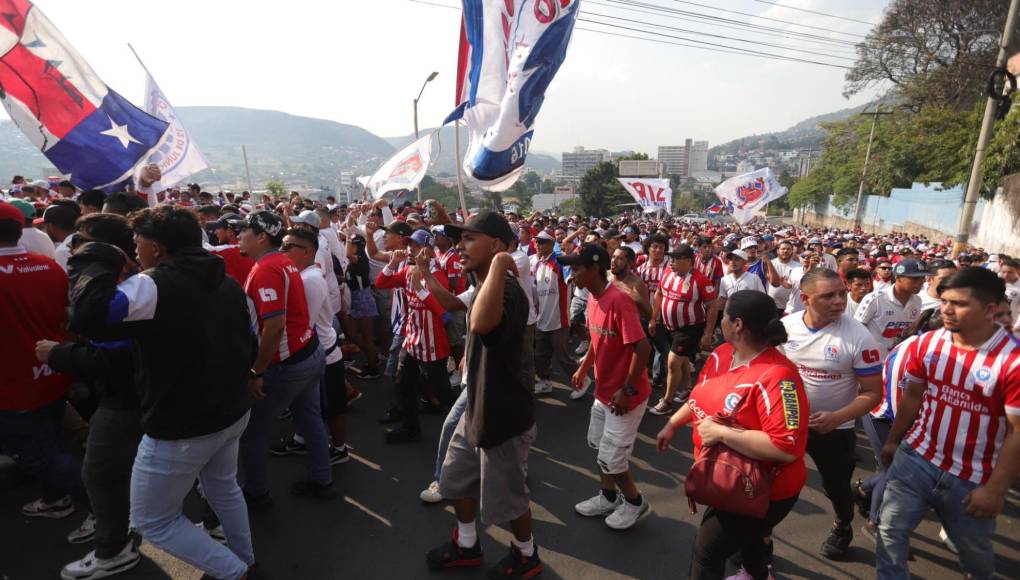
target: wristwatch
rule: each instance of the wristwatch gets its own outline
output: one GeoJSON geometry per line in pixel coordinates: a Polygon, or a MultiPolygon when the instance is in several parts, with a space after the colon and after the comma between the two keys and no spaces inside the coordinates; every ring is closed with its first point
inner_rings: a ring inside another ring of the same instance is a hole
{"type": "Polygon", "coordinates": [[[263,378],[264,374],[265,373],[260,373],[256,371],[252,368],[253,369],[249,369],[249,379],[252,380],[263,378]]]}
{"type": "Polygon", "coordinates": [[[634,396],[638,392],[636,388],[629,384],[624,384],[622,388],[624,395],[629,396],[634,396]]]}

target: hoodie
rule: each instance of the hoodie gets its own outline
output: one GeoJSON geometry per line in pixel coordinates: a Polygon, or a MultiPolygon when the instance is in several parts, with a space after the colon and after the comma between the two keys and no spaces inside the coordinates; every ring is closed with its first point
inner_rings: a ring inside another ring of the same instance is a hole
{"type": "Polygon", "coordinates": [[[133,340],[134,380],[142,415],[142,430],[152,438],[172,440],[194,438],[219,431],[233,424],[249,410],[253,401],[247,387],[249,369],[256,356],[257,338],[252,329],[245,296],[238,283],[226,275],[223,260],[201,248],[188,248],[151,269],[117,282],[126,260],[122,251],[103,243],[89,243],[69,259],[69,276],[71,281],[72,331],[102,341],[133,340]]]}

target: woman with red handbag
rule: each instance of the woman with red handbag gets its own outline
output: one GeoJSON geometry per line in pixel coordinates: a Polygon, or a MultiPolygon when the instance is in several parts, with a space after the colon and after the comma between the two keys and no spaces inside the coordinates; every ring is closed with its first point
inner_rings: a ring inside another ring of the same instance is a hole
{"type": "Polygon", "coordinates": [[[727,558],[739,552],[744,566],[732,579],[763,579],[771,577],[769,562],[771,529],[785,518],[796,502],[807,476],[804,461],[810,410],[797,368],[774,347],[786,341],[786,332],[768,295],[751,289],[731,294],[720,324],[726,343],[715,350],[706,363],[699,381],[686,404],[674,414],[658,436],[659,453],[665,452],[679,427],[694,422],[695,463],[685,485],[692,500],[711,496],[696,538],[689,577],[694,580],[723,579],[727,558]]]}

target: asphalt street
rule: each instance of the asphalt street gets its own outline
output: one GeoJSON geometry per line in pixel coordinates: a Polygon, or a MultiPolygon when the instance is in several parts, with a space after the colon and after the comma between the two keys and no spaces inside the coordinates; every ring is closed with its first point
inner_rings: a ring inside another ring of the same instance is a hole
{"type": "MultiPolygon", "coordinates": [[[[426,551],[449,538],[454,522],[452,509],[442,504],[425,505],[417,495],[430,482],[442,416],[424,416],[424,441],[400,446],[385,445],[382,427],[376,422],[393,395],[386,379],[368,382],[354,381],[366,394],[350,411],[349,441],[354,449],[351,462],[334,468],[339,498],[326,503],[292,497],[286,492],[290,483],[305,476],[301,457],[271,458],[275,510],[267,514],[252,514],[251,520],[260,579],[421,578],[483,578],[484,568],[430,574],[423,561],[426,551]]],[[[573,511],[574,504],[596,493],[598,485],[594,454],[585,441],[591,396],[572,402],[564,386],[537,400],[538,438],[528,465],[536,539],[545,567],[543,578],[685,578],[700,515],[690,515],[681,485],[692,460],[689,429],[681,432],[667,455],[655,453],[655,436],[666,418],[645,415],[632,466],[640,488],[652,506],[652,513],[627,532],[612,531],[599,519],[584,519],[573,511]]],[[[835,562],[822,558],[817,551],[831,524],[830,507],[809,458],[809,482],[793,512],[775,531],[775,573],[778,578],[874,578],[874,544],[858,531],[847,561],[835,562]]],[[[62,565],[83,555],[89,547],[68,545],[64,537],[84,518],[80,511],[61,521],[22,518],[18,507],[34,498],[34,487],[27,483],[0,494],[0,580],[57,579],[62,565]]],[[[939,526],[932,513],[919,527],[913,539],[912,573],[921,578],[960,578],[955,556],[938,541],[939,526]]],[[[1020,500],[1014,492],[998,521],[995,542],[999,578],[1020,578],[1020,500]]],[[[145,543],[142,564],[118,579],[198,579],[200,572],[145,543]]],[[[509,532],[492,526],[480,532],[488,564],[504,556],[509,532]]],[[[866,477],[874,466],[865,437],[860,435],[858,476],[866,477]]],[[[200,513],[198,502],[190,498],[185,512],[196,521],[200,513]]],[[[289,422],[279,421],[281,434],[291,429],[289,422]]]]}

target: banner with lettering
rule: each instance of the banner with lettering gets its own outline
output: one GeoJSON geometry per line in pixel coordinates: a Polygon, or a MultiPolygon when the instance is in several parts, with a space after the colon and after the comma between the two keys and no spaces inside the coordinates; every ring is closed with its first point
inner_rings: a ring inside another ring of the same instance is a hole
{"type": "Polygon", "coordinates": [[[758,210],[764,207],[768,202],[780,198],[788,192],[787,188],[781,186],[770,169],[768,167],[728,179],[715,188],[716,195],[725,206],[727,210],[739,224],[744,225],[753,219],[758,210]]]}
{"type": "Polygon", "coordinates": [[[619,181],[641,207],[644,213],[652,213],[662,210],[668,213],[672,213],[672,193],[669,178],[618,178],[619,181]]]}

